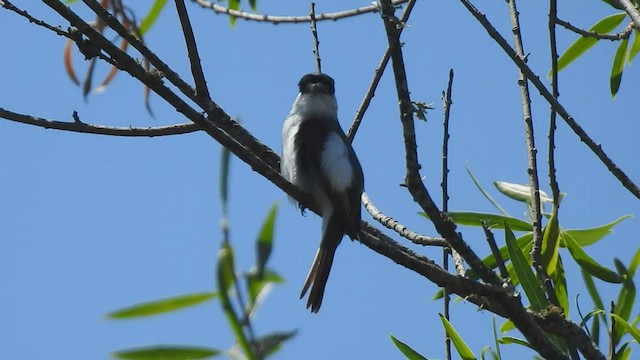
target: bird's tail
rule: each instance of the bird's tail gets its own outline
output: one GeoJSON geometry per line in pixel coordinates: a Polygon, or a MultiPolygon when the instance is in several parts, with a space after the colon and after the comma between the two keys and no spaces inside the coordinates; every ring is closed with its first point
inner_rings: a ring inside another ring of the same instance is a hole
{"type": "Polygon", "coordinates": [[[310,286],[311,288],[306,308],[310,308],[312,313],[317,313],[321,305],[325,288],[331,268],[336,250],[344,234],[343,226],[337,216],[329,216],[328,219],[323,221],[323,237],[301,292],[300,298],[304,297],[310,286]]]}

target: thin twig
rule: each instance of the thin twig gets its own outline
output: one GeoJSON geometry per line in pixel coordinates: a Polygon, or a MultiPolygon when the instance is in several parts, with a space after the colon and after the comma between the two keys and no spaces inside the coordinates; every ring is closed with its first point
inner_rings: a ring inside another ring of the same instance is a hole
{"type": "Polygon", "coordinates": [[[373,203],[366,193],[362,193],[362,203],[367,211],[374,219],[387,228],[393,230],[401,236],[411,241],[412,243],[425,246],[433,246],[448,247],[448,243],[442,238],[425,236],[415,232],[403,225],[393,218],[382,213],[373,203]]]}
{"type": "Polygon", "coordinates": [[[42,20],[36,18],[32,16],[25,10],[21,9],[17,7],[7,0],[1,0],[0,5],[6,9],[10,10],[27,19],[29,22],[45,28],[49,30],[54,32],[60,36],[64,36],[65,37],[70,38],[70,34],[66,31],[62,30],[60,27],[51,25],[42,20]]]}
{"type": "Polygon", "coordinates": [[[602,34],[591,31],[585,30],[577,27],[571,24],[556,17],[554,21],[557,24],[584,37],[590,37],[595,38],[601,40],[610,40],[615,41],[619,40],[628,39],[633,30],[632,22],[621,32],[614,34],[602,34]]]}
{"type": "Polygon", "coordinates": [[[316,64],[316,69],[318,73],[322,72],[321,62],[321,58],[319,50],[319,41],[315,13],[315,3],[311,1],[310,8],[310,27],[314,41],[313,52],[316,64]]]}
{"type": "Polygon", "coordinates": [[[640,189],[611,159],[602,149],[602,146],[593,140],[549,91],[539,78],[531,69],[516,53],[502,36],[488,20],[485,15],[478,10],[469,0],[460,0],[463,4],[485,29],[488,33],[526,76],[529,81],[534,85],[545,99],[558,113],[574,132],[601,161],[614,176],[619,180],[621,184],[635,196],[640,199],[640,189]]]}
{"type": "MultiPolygon", "coordinates": [[[[450,68],[447,90],[442,92],[442,100],[444,113],[443,126],[442,157],[442,180],[441,184],[442,192],[442,212],[448,212],[448,202],[449,198],[448,189],[448,176],[449,172],[448,163],[448,146],[450,137],[449,128],[450,108],[452,104],[451,96],[454,72],[450,68]]],[[[443,314],[446,319],[450,321],[450,296],[447,289],[443,289],[443,314]]],[[[451,339],[445,330],[445,359],[451,360],[451,339]]],[[[444,247],[442,252],[443,258],[443,269],[448,272],[449,254],[452,250],[444,247]]]]}
{"type": "MultiPolygon", "coordinates": [[[[360,105],[350,128],[347,134],[347,138],[352,142],[358,129],[375,93],[375,91],[385,70],[391,55],[391,49],[388,45],[374,73],[374,76],[360,105]]],[[[417,0],[410,0],[405,9],[400,20],[402,24],[407,22],[417,0]]],[[[401,27],[398,31],[402,32],[405,27],[401,27]]]]}
{"type": "MultiPolygon", "coordinates": [[[[557,214],[560,205],[560,192],[559,185],[557,181],[557,170],[555,164],[555,137],[557,113],[554,108],[550,108],[550,116],[548,138],[548,157],[549,173],[550,187],[552,192],[553,206],[557,214]]],[[[551,65],[551,84],[553,97],[557,99],[559,96],[558,71],[558,56],[556,38],[556,30],[555,25],[557,22],[557,0],[550,0],[548,28],[549,29],[551,65]]]]}
{"type": "Polygon", "coordinates": [[[505,280],[509,278],[509,274],[507,270],[503,259],[498,247],[497,246],[494,235],[484,221],[482,221],[482,227],[484,231],[486,239],[489,245],[495,260],[501,276],[505,280]]]}
{"type": "MultiPolygon", "coordinates": [[[[207,84],[202,67],[193,31],[187,11],[183,0],[175,0],[177,14],[181,24],[182,32],[184,36],[190,62],[191,70],[196,87],[196,96],[200,99],[202,104],[210,103],[211,101],[209,90],[207,84]]],[[[208,107],[204,110],[208,111],[208,107]]]]}
{"type": "MultiPolygon", "coordinates": [[[[230,9],[213,2],[205,0],[191,0],[204,8],[210,9],[217,14],[223,14],[250,21],[267,22],[274,24],[289,23],[303,23],[311,21],[310,16],[284,16],[261,14],[256,14],[243,11],[230,9]]],[[[316,16],[316,21],[335,20],[333,21],[369,13],[378,12],[378,5],[370,5],[368,6],[332,13],[323,13],[316,16]]],[[[394,6],[398,6],[410,0],[393,0],[394,6]]]]}
{"type": "MultiPolygon", "coordinates": [[[[197,124],[191,123],[154,127],[141,128],[133,127],[116,127],[88,124],[80,121],[68,122],[54,120],[12,112],[0,107],[0,118],[2,118],[20,123],[32,125],[47,129],[51,129],[91,134],[128,137],[151,137],[177,135],[190,133],[202,130],[197,124]]],[[[78,118],[76,114],[75,118],[78,118]]]]}

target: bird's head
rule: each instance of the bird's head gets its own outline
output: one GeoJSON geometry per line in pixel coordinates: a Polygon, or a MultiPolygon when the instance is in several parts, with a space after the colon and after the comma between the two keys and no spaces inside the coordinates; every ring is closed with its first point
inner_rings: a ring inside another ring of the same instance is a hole
{"type": "Polygon", "coordinates": [[[306,75],[302,77],[298,84],[300,93],[303,94],[321,94],[333,96],[335,93],[335,84],[333,79],[329,76],[323,73],[312,73],[306,75]]]}

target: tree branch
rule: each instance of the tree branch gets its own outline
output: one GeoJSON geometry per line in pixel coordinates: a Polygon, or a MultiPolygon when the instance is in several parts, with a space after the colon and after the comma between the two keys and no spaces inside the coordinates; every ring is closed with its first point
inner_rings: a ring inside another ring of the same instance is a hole
{"type": "MultiPolygon", "coordinates": [[[[274,24],[287,23],[302,23],[311,21],[310,16],[282,16],[262,14],[255,14],[239,10],[235,10],[227,8],[207,0],[191,0],[204,8],[210,9],[217,14],[223,14],[250,21],[266,22],[274,24]]],[[[362,7],[339,12],[329,13],[323,13],[316,16],[316,21],[333,20],[338,20],[364,14],[378,11],[377,5],[369,5],[371,6],[362,7]]],[[[393,0],[393,5],[398,6],[410,0],[393,0]]]]}
{"type": "Polygon", "coordinates": [[[640,29],[640,13],[633,1],[629,0],[615,0],[625,11],[630,17],[635,25],[636,29],[640,29]]]}
{"type": "Polygon", "coordinates": [[[602,149],[601,145],[593,141],[584,130],[550,92],[535,73],[531,69],[516,53],[509,45],[507,41],[500,34],[487,19],[485,15],[478,10],[469,0],[460,0],[468,10],[478,21],[483,26],[487,32],[505,52],[525,75],[530,82],[534,85],[545,99],[558,113],[574,132],[601,161],[614,176],[619,180],[621,184],[635,196],[640,199],[640,188],[614,163],[602,149]]]}
{"type": "MultiPolygon", "coordinates": [[[[80,121],[66,122],[37,117],[13,112],[0,107],[0,118],[44,128],[90,134],[130,137],[151,137],[177,135],[190,133],[202,130],[199,126],[194,123],[190,123],[173,125],[156,127],[138,128],[134,127],[114,127],[88,124],[80,121]]],[[[73,116],[77,118],[75,111],[73,116]]]]}
{"type": "Polygon", "coordinates": [[[555,16],[554,22],[559,25],[582,36],[595,38],[601,40],[611,40],[613,41],[622,40],[630,37],[631,32],[634,30],[631,22],[623,31],[616,34],[602,34],[590,31],[585,30],[577,27],[556,17],[555,16]]]}

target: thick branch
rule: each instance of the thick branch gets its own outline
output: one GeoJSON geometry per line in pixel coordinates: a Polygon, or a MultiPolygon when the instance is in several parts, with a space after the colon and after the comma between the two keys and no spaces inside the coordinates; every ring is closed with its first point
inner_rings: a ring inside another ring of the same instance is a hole
{"type": "Polygon", "coordinates": [[[625,11],[630,16],[632,20],[635,25],[636,29],[640,29],[640,12],[632,0],[616,0],[620,6],[622,6],[625,11]]]}

